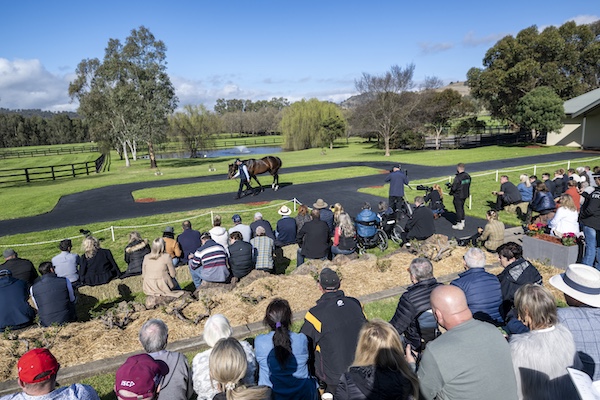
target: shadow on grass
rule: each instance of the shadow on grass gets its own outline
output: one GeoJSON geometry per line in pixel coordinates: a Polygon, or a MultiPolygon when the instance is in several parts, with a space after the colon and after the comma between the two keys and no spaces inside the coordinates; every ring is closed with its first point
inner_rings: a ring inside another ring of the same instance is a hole
{"type": "Polygon", "coordinates": [[[77,294],[77,301],[76,312],[78,321],[82,322],[86,322],[91,320],[95,317],[104,313],[108,310],[116,306],[123,301],[132,301],[136,299],[128,286],[124,284],[119,284],[118,287],[119,296],[111,301],[104,302],[100,302],[96,297],[80,293],[77,294]]]}

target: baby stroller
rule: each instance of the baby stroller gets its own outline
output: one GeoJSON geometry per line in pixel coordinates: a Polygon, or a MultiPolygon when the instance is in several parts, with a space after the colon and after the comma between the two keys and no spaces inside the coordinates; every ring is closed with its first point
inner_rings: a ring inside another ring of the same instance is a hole
{"type": "Polygon", "coordinates": [[[357,245],[359,254],[364,254],[367,249],[378,247],[381,251],[385,251],[388,246],[388,237],[385,231],[379,227],[379,223],[376,221],[356,221],[356,224],[358,224],[369,227],[376,227],[375,234],[367,237],[359,235],[357,229],[357,245]]]}

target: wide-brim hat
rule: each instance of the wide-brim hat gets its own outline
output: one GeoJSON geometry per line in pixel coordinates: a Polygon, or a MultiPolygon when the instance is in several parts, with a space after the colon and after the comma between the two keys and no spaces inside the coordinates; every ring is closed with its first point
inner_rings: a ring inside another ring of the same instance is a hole
{"type": "Polygon", "coordinates": [[[564,273],[551,277],[549,281],[551,285],[571,297],[589,306],[600,308],[600,271],[592,267],[582,264],[570,264],[564,273]]]}
{"type": "Polygon", "coordinates": [[[290,215],[292,211],[288,207],[284,205],[278,210],[278,214],[282,215],[283,216],[288,216],[290,215]]]}
{"type": "Polygon", "coordinates": [[[323,209],[328,207],[328,205],[323,199],[319,199],[313,204],[313,208],[318,209],[323,209]]]}

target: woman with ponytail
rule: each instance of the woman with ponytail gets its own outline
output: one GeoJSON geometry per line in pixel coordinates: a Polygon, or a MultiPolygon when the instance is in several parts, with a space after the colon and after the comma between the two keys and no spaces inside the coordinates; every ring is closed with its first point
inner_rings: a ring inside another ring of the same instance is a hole
{"type": "Polygon", "coordinates": [[[259,365],[259,385],[265,385],[272,388],[274,400],[283,399],[314,400],[318,399],[317,383],[315,378],[311,377],[308,368],[309,353],[308,348],[308,339],[304,334],[292,332],[289,329],[291,324],[292,312],[288,302],[283,299],[275,298],[267,307],[264,324],[271,329],[270,333],[257,336],[255,340],[255,346],[256,358],[259,365]]]}

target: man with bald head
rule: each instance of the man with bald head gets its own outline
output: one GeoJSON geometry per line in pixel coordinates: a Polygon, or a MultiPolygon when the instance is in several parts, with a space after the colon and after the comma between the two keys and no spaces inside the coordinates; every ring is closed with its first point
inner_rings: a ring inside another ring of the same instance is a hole
{"type": "MultiPolygon", "coordinates": [[[[460,288],[452,285],[444,285],[433,289],[430,299],[432,310],[438,322],[447,332],[428,344],[423,353],[418,372],[421,391],[424,399],[460,399],[465,400],[492,399],[517,399],[517,388],[512,363],[509,345],[497,328],[490,324],[473,319],[472,313],[468,307],[465,294],[460,288]]],[[[408,362],[413,361],[407,355],[408,362]]]]}

